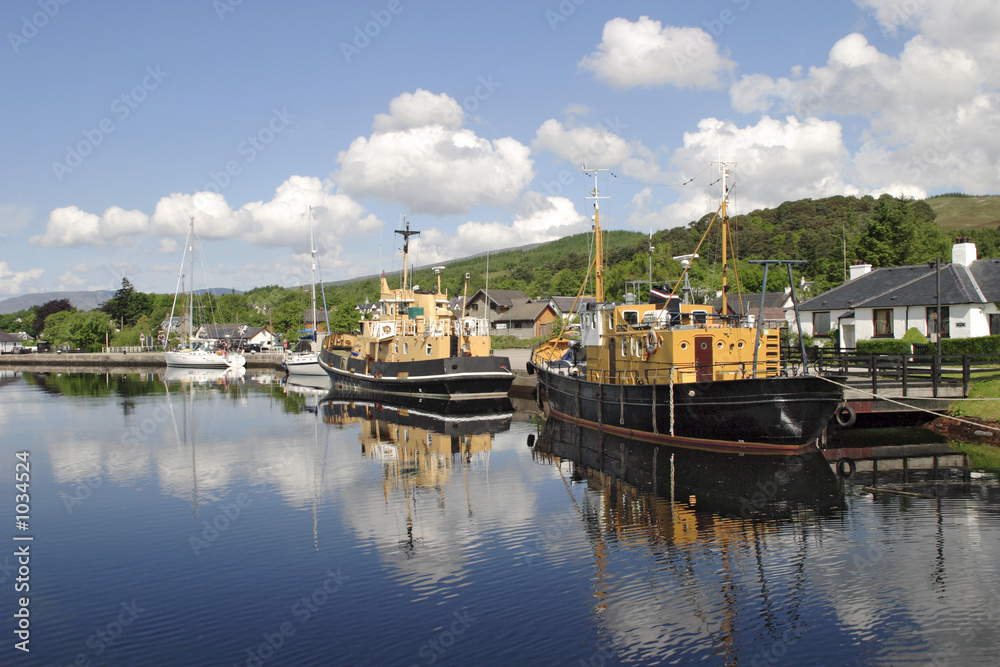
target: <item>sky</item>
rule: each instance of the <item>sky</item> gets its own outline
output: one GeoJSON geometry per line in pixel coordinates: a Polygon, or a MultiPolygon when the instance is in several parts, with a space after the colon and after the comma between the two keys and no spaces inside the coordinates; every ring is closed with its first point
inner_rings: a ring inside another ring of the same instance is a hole
{"type": "Polygon", "coordinates": [[[311,217],[320,276],[330,282],[401,269],[402,220],[421,234],[412,238],[410,261],[418,267],[589,231],[595,184],[600,193],[601,227],[646,232],[687,225],[719,204],[719,160],[731,163],[732,208],[737,214],[795,199],[887,193],[918,198],[949,192],[996,194],[1000,157],[1000,8],[994,0],[893,0],[636,2],[595,0],[514,0],[498,3],[381,0],[345,3],[226,0],[143,2],[68,0],[8,0],[0,5],[0,75],[4,92],[0,106],[0,298],[42,291],[115,290],[126,277],[142,292],[174,293],[191,218],[201,245],[194,279],[232,289],[309,284],[311,217]]]}

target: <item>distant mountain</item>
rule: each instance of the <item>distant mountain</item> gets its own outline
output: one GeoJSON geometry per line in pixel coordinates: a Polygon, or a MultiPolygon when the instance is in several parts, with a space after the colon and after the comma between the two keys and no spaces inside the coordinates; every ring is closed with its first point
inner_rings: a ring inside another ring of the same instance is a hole
{"type": "MultiPolygon", "coordinates": [[[[7,314],[41,305],[53,300],[68,299],[75,308],[82,311],[88,311],[97,308],[114,296],[116,291],[102,290],[73,292],[65,291],[27,294],[15,297],[11,297],[0,301],[0,314],[7,314]]],[[[198,290],[198,293],[210,292],[217,295],[234,293],[232,288],[213,288],[209,290],[198,290]]],[[[236,290],[235,293],[242,294],[242,290],[236,290]]]]}
{"type": "Polygon", "coordinates": [[[53,300],[68,299],[73,306],[79,310],[88,311],[98,307],[114,296],[115,292],[107,290],[99,290],[97,291],[87,291],[73,292],[67,291],[36,293],[13,297],[0,301],[0,314],[7,314],[27,309],[33,306],[38,306],[53,300]]]}

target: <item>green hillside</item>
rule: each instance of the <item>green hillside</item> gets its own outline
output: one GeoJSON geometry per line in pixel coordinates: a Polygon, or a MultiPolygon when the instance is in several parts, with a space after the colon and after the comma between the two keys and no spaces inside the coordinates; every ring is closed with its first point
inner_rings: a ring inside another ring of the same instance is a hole
{"type": "Polygon", "coordinates": [[[947,194],[929,198],[925,200],[935,212],[938,225],[947,233],[951,233],[965,230],[1000,227],[1000,196],[974,196],[955,194],[947,194]]]}

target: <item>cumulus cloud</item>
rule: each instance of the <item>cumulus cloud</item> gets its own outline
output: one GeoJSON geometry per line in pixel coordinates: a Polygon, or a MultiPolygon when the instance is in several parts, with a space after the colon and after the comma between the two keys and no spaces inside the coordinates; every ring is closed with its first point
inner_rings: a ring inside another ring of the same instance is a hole
{"type": "MultiPolygon", "coordinates": [[[[730,173],[731,201],[737,212],[776,205],[788,200],[860,193],[846,178],[850,171],[849,154],[843,146],[840,123],[812,118],[801,120],[790,116],[782,120],[765,116],[756,124],[741,127],[731,122],[708,117],[699,123],[697,131],[684,134],[683,144],[671,158],[677,181],[686,181],[704,171],[706,166],[718,159],[720,145],[736,164],[730,173]]],[[[720,185],[716,184],[709,188],[693,184],[682,189],[678,200],[659,207],[648,187],[632,199],[633,212],[626,224],[637,229],[674,227],[684,225],[717,208],[721,195],[720,185]]]]}
{"type": "Polygon", "coordinates": [[[564,197],[546,196],[536,192],[528,192],[525,196],[523,209],[510,224],[494,221],[468,221],[459,225],[455,233],[447,233],[436,229],[424,230],[411,243],[412,250],[421,263],[433,263],[476,254],[491,250],[551,241],[570,235],[587,231],[591,227],[588,219],[576,210],[572,201],[564,197]]]}
{"type": "Polygon", "coordinates": [[[701,28],[666,26],[643,15],[636,23],[623,18],[615,18],[605,24],[602,34],[602,40],[595,51],[583,58],[577,65],[582,69],[591,71],[599,79],[617,88],[646,87],[670,85],[680,88],[710,89],[722,86],[722,76],[735,69],[735,63],[720,53],[718,46],[712,37],[701,28]]]}
{"type": "Polygon", "coordinates": [[[510,137],[489,141],[462,127],[463,115],[457,102],[445,94],[437,95],[418,89],[414,94],[407,93],[392,100],[389,113],[376,116],[371,136],[357,138],[336,157],[341,167],[336,177],[345,192],[357,198],[368,197],[400,203],[413,212],[441,215],[463,213],[480,204],[510,206],[535,176],[529,148],[510,137]]]}
{"type": "Polygon", "coordinates": [[[109,207],[101,216],[70,206],[52,210],[44,235],[32,237],[29,242],[43,247],[102,246],[127,238],[142,236],[159,237],[159,252],[174,252],[179,248],[176,238],[186,236],[192,217],[199,237],[207,239],[237,239],[263,247],[283,246],[297,248],[308,247],[309,231],[308,215],[311,206],[317,237],[335,247],[337,237],[346,234],[364,235],[377,232],[382,225],[375,216],[366,212],[363,206],[336,190],[335,183],[314,177],[292,176],[277,188],[272,200],[247,203],[234,210],[222,195],[214,192],[176,193],[160,198],[151,216],[137,210],[126,211],[116,206],[109,207]]]}
{"type": "Polygon", "coordinates": [[[869,122],[857,138],[862,145],[855,155],[856,181],[863,190],[879,192],[901,187],[904,192],[922,192],[932,189],[957,189],[973,192],[993,192],[1000,167],[1000,43],[994,37],[1000,30],[1000,12],[993,2],[979,0],[957,3],[936,0],[902,3],[892,0],[856,0],[860,6],[871,10],[885,34],[896,35],[901,28],[919,31],[906,41],[898,57],[881,52],[859,33],[849,34],[832,46],[826,65],[804,71],[796,67],[789,77],[774,78],[761,74],[746,75],[730,88],[731,103],[739,112],[789,112],[801,117],[832,115],[863,117],[869,122]]]}
{"type": "Polygon", "coordinates": [[[654,182],[663,178],[653,152],[637,141],[628,142],[606,126],[566,126],[554,119],[549,119],[540,126],[531,145],[535,151],[547,150],[578,166],[620,167],[622,173],[646,182],[654,182]]]}
{"type": "Polygon", "coordinates": [[[0,295],[17,295],[32,291],[32,284],[42,278],[44,274],[44,270],[38,268],[25,271],[13,271],[5,261],[0,261],[0,295]]]}

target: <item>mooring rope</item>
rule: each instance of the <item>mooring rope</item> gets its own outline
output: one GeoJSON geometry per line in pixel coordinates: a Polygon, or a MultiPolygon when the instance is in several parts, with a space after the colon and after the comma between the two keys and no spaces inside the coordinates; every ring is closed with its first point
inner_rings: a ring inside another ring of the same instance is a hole
{"type": "MultiPolygon", "coordinates": [[[[981,423],[963,419],[955,416],[929,409],[916,406],[863,389],[851,386],[817,374],[817,377],[845,389],[849,389],[863,393],[874,399],[882,400],[902,406],[912,410],[924,412],[936,416],[954,420],[969,425],[997,432],[1000,432],[1000,427],[996,427],[981,423]]],[[[942,400],[944,399],[933,397],[907,397],[911,399],[936,400],[942,400]]],[[[959,399],[957,398],[952,401],[963,400],[998,400],[996,399],[959,399]]]]}

